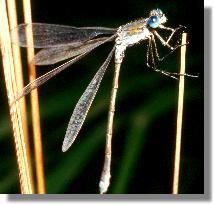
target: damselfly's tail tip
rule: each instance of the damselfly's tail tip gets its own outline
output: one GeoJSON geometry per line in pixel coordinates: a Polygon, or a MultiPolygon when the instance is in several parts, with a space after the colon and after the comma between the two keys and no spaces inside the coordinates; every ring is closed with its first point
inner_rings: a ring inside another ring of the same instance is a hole
{"type": "Polygon", "coordinates": [[[99,189],[100,193],[99,191],[100,194],[105,194],[107,191],[109,183],[107,186],[103,181],[100,181],[99,185],[99,189]]]}
{"type": "Polygon", "coordinates": [[[62,147],[62,152],[66,152],[69,148],[68,144],[64,142],[66,141],[64,139],[62,147]]]}
{"type": "Polygon", "coordinates": [[[63,143],[62,148],[62,152],[66,152],[69,148],[69,146],[68,146],[63,143]]]}

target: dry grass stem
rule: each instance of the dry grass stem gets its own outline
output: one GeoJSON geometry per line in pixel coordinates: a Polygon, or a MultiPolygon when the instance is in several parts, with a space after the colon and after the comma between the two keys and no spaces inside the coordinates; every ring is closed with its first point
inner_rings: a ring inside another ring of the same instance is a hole
{"type": "Polygon", "coordinates": [[[184,44],[184,46],[181,46],[181,59],[180,74],[179,88],[178,103],[177,122],[176,137],[175,156],[174,161],[173,188],[173,194],[178,194],[179,186],[179,179],[180,163],[180,159],[181,141],[182,123],[183,107],[184,89],[184,82],[185,66],[186,48],[186,43],[187,33],[183,33],[182,36],[182,44],[184,44]]]}
{"type": "MultiPolygon", "coordinates": [[[[37,191],[40,195],[45,193],[45,184],[44,171],[43,158],[42,143],[41,134],[40,117],[39,112],[40,114],[39,107],[38,94],[37,90],[33,90],[31,93],[31,102],[32,118],[32,122],[34,139],[34,143],[36,166],[36,171],[37,187],[37,191]]],[[[34,49],[32,48],[27,48],[27,57],[29,70],[29,74],[30,82],[36,79],[36,72],[35,67],[31,62],[34,56],[34,49]]],[[[30,0],[23,0],[24,14],[25,23],[27,23],[31,24],[32,22],[31,13],[31,9],[30,0]]],[[[29,31],[27,34],[27,41],[32,43],[33,41],[32,30],[29,29],[29,31]]]]}
{"type": "Polygon", "coordinates": [[[10,37],[9,28],[6,9],[6,4],[5,0],[1,0],[0,3],[0,38],[1,50],[3,66],[5,80],[9,106],[11,120],[15,146],[17,160],[18,168],[21,193],[26,194],[31,194],[33,191],[30,175],[30,170],[28,161],[27,157],[27,153],[22,123],[20,110],[19,103],[12,103],[17,92],[17,90],[13,60],[12,51],[10,41],[10,37]]]}
{"type": "MultiPolygon", "coordinates": [[[[27,117],[26,102],[24,97],[19,100],[20,109],[21,113],[22,124],[25,141],[26,149],[27,153],[27,157],[29,166],[30,176],[32,184],[31,186],[33,187],[34,186],[32,164],[31,158],[31,154],[29,142],[28,125],[27,121],[27,117]]],[[[12,44],[13,58],[15,70],[16,83],[18,91],[22,90],[23,86],[24,88],[23,77],[22,66],[20,49],[18,45],[12,44]]],[[[15,0],[7,0],[8,14],[10,29],[17,27],[18,23],[17,22],[17,17],[15,0]]],[[[18,38],[18,35],[15,37],[18,38]]]]}

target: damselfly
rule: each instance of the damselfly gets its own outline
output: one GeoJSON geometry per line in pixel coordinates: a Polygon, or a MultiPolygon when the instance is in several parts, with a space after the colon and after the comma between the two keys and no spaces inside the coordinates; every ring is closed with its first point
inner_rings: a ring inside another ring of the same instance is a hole
{"type": "Polygon", "coordinates": [[[15,101],[19,100],[19,99],[44,83],[57,74],[82,58],[99,46],[110,41],[115,41],[115,44],[105,61],[99,69],[81,97],[77,103],[69,122],[62,147],[63,152],[67,151],[76,138],[81,128],[99,87],[102,79],[114,53],[115,56],[115,71],[111,96],[106,137],[106,148],[104,165],[99,186],[100,186],[100,193],[105,193],[108,188],[110,180],[111,148],[111,144],[113,120],[115,108],[115,102],[118,85],[118,81],[120,66],[123,60],[126,48],[143,41],[148,41],[147,55],[146,57],[148,66],[156,71],[164,74],[173,78],[176,78],[177,73],[172,73],[165,71],[159,70],[156,65],[156,62],[164,60],[160,58],[158,52],[156,45],[155,38],[159,39],[162,44],[170,49],[170,53],[174,51],[179,45],[174,47],[170,45],[170,41],[176,31],[183,27],[181,26],[175,29],[163,26],[163,24],[168,20],[160,9],[155,9],[150,12],[148,18],[142,18],[119,27],[119,29],[102,27],[79,27],[81,28],[67,26],[37,23],[27,24],[22,24],[11,31],[12,42],[24,47],[45,48],[38,52],[32,62],[36,65],[48,65],[57,63],[64,60],[68,60],[68,61],[49,72],[41,76],[29,84],[16,96],[15,101]],[[158,34],[157,29],[169,30],[170,34],[166,40],[165,40],[158,34]],[[32,30],[33,36],[33,42],[29,42],[25,34],[30,30],[32,30]],[[14,37],[18,35],[18,38],[14,37]]]}

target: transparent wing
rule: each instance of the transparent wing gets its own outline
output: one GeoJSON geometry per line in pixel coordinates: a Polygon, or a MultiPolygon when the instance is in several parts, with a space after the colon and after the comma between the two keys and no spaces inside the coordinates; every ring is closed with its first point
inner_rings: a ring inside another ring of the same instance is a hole
{"type": "Polygon", "coordinates": [[[104,38],[99,38],[90,40],[86,42],[80,46],[76,47],[73,47],[73,45],[62,46],[56,47],[47,48],[43,49],[37,53],[32,62],[36,65],[47,65],[54,64],[63,60],[69,59],[81,54],[87,52],[93,48],[99,46],[104,41],[110,37],[102,37],[104,38]]]}
{"type": "Polygon", "coordinates": [[[99,27],[84,27],[80,28],[68,26],[51,24],[35,23],[31,23],[33,24],[21,24],[17,27],[11,30],[11,38],[12,42],[19,45],[20,46],[24,47],[47,48],[67,45],[68,44],[75,46],[78,46],[82,44],[82,43],[95,37],[102,34],[115,34],[116,30],[116,29],[111,28],[99,27]],[[33,43],[27,42],[27,40],[26,33],[31,31],[32,29],[33,37],[33,43]]]}
{"type": "Polygon", "coordinates": [[[105,43],[106,42],[110,41],[116,37],[116,35],[114,35],[101,42],[98,44],[94,44],[94,46],[91,46],[87,51],[82,53],[83,54],[78,55],[75,57],[71,59],[63,64],[59,66],[47,73],[39,77],[33,81],[23,88],[21,92],[17,94],[14,100],[14,102],[19,100],[21,98],[29,93],[34,89],[37,88],[56,75],[68,67],[76,62],[82,58],[98,46],[105,43]]]}
{"type": "Polygon", "coordinates": [[[37,88],[56,75],[65,69],[69,66],[76,62],[82,58],[90,52],[91,50],[90,51],[77,56],[78,57],[76,57],[61,65],[43,75],[39,77],[33,81],[31,82],[22,89],[22,91],[17,94],[15,98],[14,102],[19,100],[21,98],[29,93],[33,90],[37,88]]]}
{"type": "Polygon", "coordinates": [[[78,102],[74,110],[69,122],[64,140],[63,142],[62,149],[63,152],[67,151],[68,149],[72,144],[76,138],[79,131],[80,130],[85,119],[89,109],[93,101],[99,87],[104,74],[115,50],[115,45],[114,47],[109,54],[107,58],[100,68],[99,69],[90,83],[81,97],[78,102]]]}

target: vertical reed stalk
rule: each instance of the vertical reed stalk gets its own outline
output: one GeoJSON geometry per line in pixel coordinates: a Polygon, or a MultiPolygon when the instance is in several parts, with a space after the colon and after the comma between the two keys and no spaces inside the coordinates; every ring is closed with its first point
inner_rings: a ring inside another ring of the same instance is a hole
{"type": "MultiPolygon", "coordinates": [[[[34,139],[34,143],[36,166],[36,171],[37,187],[37,191],[40,195],[45,193],[45,184],[44,171],[43,158],[42,143],[41,134],[40,117],[39,112],[40,114],[39,107],[38,94],[37,90],[33,90],[31,93],[31,102],[32,118],[32,122],[34,139]]],[[[35,67],[31,62],[34,56],[34,49],[32,48],[27,48],[27,56],[29,71],[29,76],[30,82],[36,79],[36,72],[35,67]]],[[[25,23],[29,23],[30,24],[32,23],[31,12],[31,7],[30,0],[23,0],[24,14],[25,23]]],[[[27,36],[27,41],[31,42],[32,45],[33,40],[32,31],[32,30],[26,34],[27,36]]]]}
{"type": "MultiPolygon", "coordinates": [[[[19,101],[23,130],[24,135],[28,161],[31,181],[32,183],[32,187],[34,186],[33,175],[32,165],[31,158],[31,154],[29,142],[28,126],[27,121],[27,117],[26,102],[24,97],[19,100],[19,101]]],[[[16,83],[18,91],[21,91],[24,86],[23,79],[22,65],[21,58],[20,48],[17,45],[13,44],[12,45],[13,56],[15,71],[16,83]]],[[[15,0],[7,0],[8,14],[10,29],[17,27],[17,17],[15,0]]],[[[18,35],[15,37],[18,38],[18,35]]]]}
{"type": "Polygon", "coordinates": [[[181,142],[182,122],[183,108],[184,89],[184,81],[185,67],[186,49],[186,43],[187,33],[183,33],[182,36],[182,45],[184,45],[185,46],[181,46],[181,57],[180,76],[179,86],[178,105],[177,121],[176,138],[175,154],[174,161],[174,165],[173,184],[173,189],[172,193],[174,194],[178,194],[179,184],[179,178],[180,164],[180,160],[181,142]]]}
{"type": "Polygon", "coordinates": [[[15,146],[18,166],[19,178],[20,183],[21,193],[26,194],[30,194],[33,192],[31,184],[30,175],[29,165],[28,161],[24,135],[19,104],[19,102],[13,103],[15,94],[17,93],[17,89],[16,85],[15,74],[13,63],[12,51],[10,41],[10,37],[8,21],[6,9],[6,5],[5,0],[1,0],[0,3],[0,42],[2,58],[4,73],[5,80],[7,93],[9,106],[11,120],[15,146]]]}

